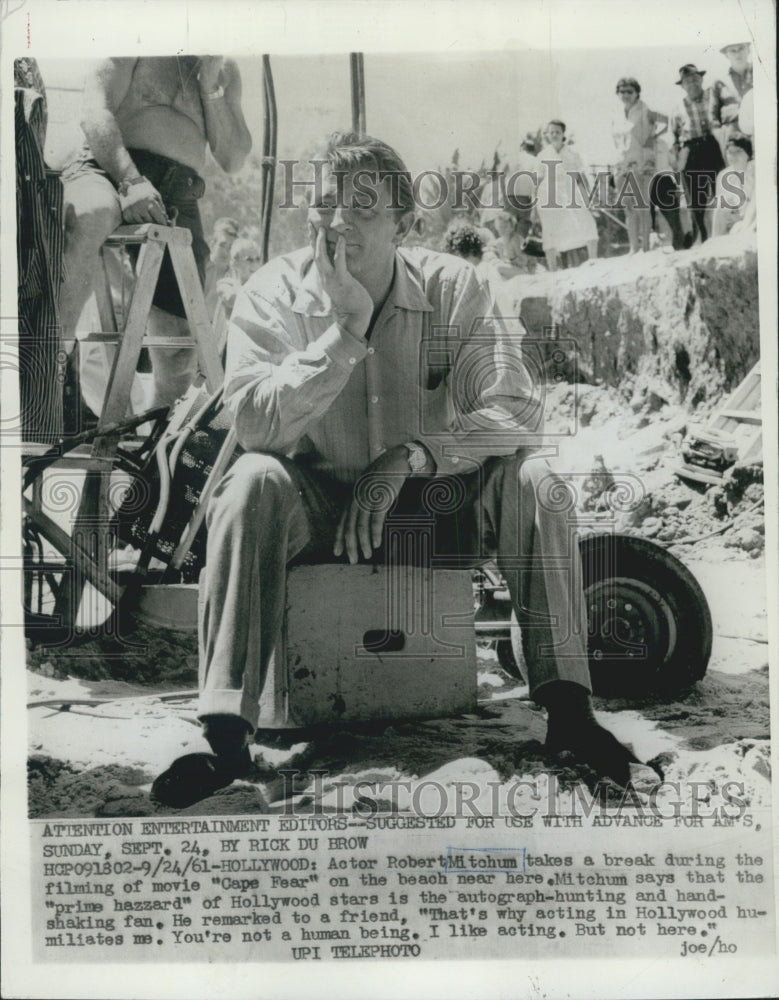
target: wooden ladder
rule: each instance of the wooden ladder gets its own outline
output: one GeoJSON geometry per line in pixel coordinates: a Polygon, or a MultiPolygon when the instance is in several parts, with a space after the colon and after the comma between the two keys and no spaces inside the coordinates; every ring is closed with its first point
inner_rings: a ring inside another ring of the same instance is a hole
{"type": "Polygon", "coordinates": [[[111,299],[109,282],[104,268],[103,281],[96,282],[96,296],[102,331],[87,334],[81,341],[116,346],[95,439],[88,454],[81,458],[81,467],[87,470],[75,519],[70,548],[77,558],[71,560],[71,571],[57,595],[55,612],[66,623],[74,624],[85,582],[89,582],[113,604],[121,594],[109,573],[108,558],[113,546],[110,525],[113,512],[110,500],[111,476],[120,436],[112,430],[130,411],[131,389],[142,348],[152,347],[172,349],[195,348],[199,379],[203,379],[209,392],[215,392],[223,383],[223,369],[208,316],[191,246],[192,236],[188,229],[150,224],[119,227],[105,242],[103,250],[139,246],[135,284],[121,330],[111,299]],[[147,324],[161,267],[166,249],[170,256],[189,328],[189,336],[151,336],[147,334],[147,324]]]}

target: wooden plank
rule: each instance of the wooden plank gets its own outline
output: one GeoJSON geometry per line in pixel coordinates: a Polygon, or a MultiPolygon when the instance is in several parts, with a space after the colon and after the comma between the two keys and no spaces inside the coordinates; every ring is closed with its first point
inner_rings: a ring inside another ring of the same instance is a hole
{"type": "MultiPolygon", "coordinates": [[[[97,426],[102,431],[108,424],[122,420],[127,415],[130,399],[130,392],[142,346],[147,322],[164,253],[164,246],[157,242],[149,242],[141,248],[138,267],[138,274],[125,329],[108,383],[103,410],[97,426]]],[[[101,443],[99,438],[95,445],[96,453],[109,446],[107,442],[101,443]]]]}
{"type": "Polygon", "coordinates": [[[194,340],[200,369],[211,392],[215,391],[223,384],[224,374],[212,327],[207,314],[202,289],[192,253],[187,249],[171,244],[169,249],[191,335],[194,340]]]}
{"type": "MultiPolygon", "coordinates": [[[[32,502],[24,499],[24,509],[25,513],[47,541],[58,549],[72,567],[77,567],[86,579],[111,602],[116,604],[121,596],[122,590],[98,565],[84,549],[74,543],[64,530],[40,510],[36,510],[32,502]]],[[[72,615],[68,614],[65,620],[70,621],[72,615]]]]}
{"type": "Polygon", "coordinates": [[[758,424],[762,423],[761,415],[752,410],[744,410],[728,409],[719,412],[718,416],[722,418],[726,418],[742,422],[758,424]]]}

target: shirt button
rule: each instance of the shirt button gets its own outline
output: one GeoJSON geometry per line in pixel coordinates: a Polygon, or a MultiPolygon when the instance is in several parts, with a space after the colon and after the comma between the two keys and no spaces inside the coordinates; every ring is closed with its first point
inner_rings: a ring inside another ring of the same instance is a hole
{"type": "Polygon", "coordinates": [[[371,403],[373,404],[377,404],[378,402],[379,397],[374,395],[374,396],[371,397],[371,403]]]}
{"type": "Polygon", "coordinates": [[[371,347],[370,346],[367,350],[367,352],[370,356],[371,355],[375,354],[375,349],[371,347]]]}
{"type": "Polygon", "coordinates": [[[351,365],[355,365],[356,363],[356,358],[352,357],[350,359],[349,357],[349,362],[351,365]]]}
{"type": "Polygon", "coordinates": [[[451,459],[452,464],[454,464],[455,465],[459,463],[459,459],[457,456],[453,456],[451,459]]]}

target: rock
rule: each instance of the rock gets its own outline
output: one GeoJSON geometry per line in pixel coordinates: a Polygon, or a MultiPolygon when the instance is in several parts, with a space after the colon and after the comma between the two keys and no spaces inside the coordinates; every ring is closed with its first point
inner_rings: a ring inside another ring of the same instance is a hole
{"type": "Polygon", "coordinates": [[[753,770],[760,775],[770,781],[771,776],[770,753],[766,741],[749,749],[746,753],[743,760],[743,767],[745,771],[753,770]]]}
{"type": "Polygon", "coordinates": [[[650,517],[645,520],[641,526],[641,533],[646,537],[653,537],[659,533],[663,526],[663,523],[661,519],[656,517],[650,517]]]}
{"type": "Polygon", "coordinates": [[[667,405],[668,400],[654,391],[650,391],[647,395],[646,402],[646,411],[649,413],[655,413],[667,405]]]}
{"type": "Polygon", "coordinates": [[[748,485],[744,491],[743,496],[743,501],[749,503],[755,503],[762,499],[764,495],[764,488],[762,483],[753,482],[748,485]]]}
{"type": "Polygon", "coordinates": [[[672,525],[666,524],[657,535],[658,540],[664,542],[671,542],[677,537],[678,529],[672,525]]]}
{"type": "Polygon", "coordinates": [[[761,551],[764,546],[764,539],[758,532],[751,528],[735,528],[725,540],[726,547],[736,548],[740,548],[748,552],[757,551],[761,551]]]}
{"type": "MultiPolygon", "coordinates": [[[[731,507],[736,505],[744,499],[747,490],[751,486],[763,485],[763,463],[743,464],[737,463],[723,474],[723,488],[731,507]]],[[[761,495],[753,492],[756,501],[761,495]]]]}
{"type": "Polygon", "coordinates": [[[720,486],[713,486],[706,492],[706,498],[709,504],[712,513],[716,518],[721,519],[725,518],[728,514],[729,510],[728,502],[724,488],[720,486]]]}

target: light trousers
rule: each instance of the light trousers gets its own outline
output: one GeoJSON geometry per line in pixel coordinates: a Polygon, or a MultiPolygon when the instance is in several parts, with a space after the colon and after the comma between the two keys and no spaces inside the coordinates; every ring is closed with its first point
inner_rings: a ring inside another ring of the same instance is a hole
{"type": "MultiPolygon", "coordinates": [[[[256,728],[263,684],[283,623],[287,566],[292,562],[331,562],[336,526],[353,489],[294,462],[271,454],[247,453],[239,458],[221,480],[211,498],[207,514],[208,537],[206,566],[201,576],[199,715],[224,714],[240,716],[256,728]]],[[[422,510],[420,523],[429,524],[437,509],[431,567],[474,566],[494,558],[506,581],[521,628],[531,694],[551,681],[566,680],[591,690],[587,654],[587,622],[573,500],[568,489],[543,458],[519,456],[489,460],[479,471],[456,477],[424,477],[408,479],[395,508],[388,513],[385,528],[392,531],[393,519],[407,530],[410,512],[422,510]]]]}

